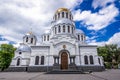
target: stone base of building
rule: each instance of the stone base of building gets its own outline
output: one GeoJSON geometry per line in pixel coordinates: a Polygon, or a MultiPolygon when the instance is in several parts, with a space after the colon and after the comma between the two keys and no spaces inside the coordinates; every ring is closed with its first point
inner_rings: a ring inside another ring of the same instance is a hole
{"type": "MultiPolygon", "coordinates": [[[[49,66],[30,66],[28,67],[8,67],[10,68],[3,70],[6,72],[44,72],[57,71],[55,70],[60,71],[61,71],[60,67],[59,69],[54,69],[54,67],[52,66],[47,67],[49,66]]],[[[70,71],[81,71],[85,72],[90,71],[96,72],[100,71],[104,71],[105,69],[105,67],[103,66],[76,66],[76,68],[72,69],[73,68],[69,69],[66,69],[67,72],[67,70],[70,71]]]]}
{"type": "MultiPolygon", "coordinates": [[[[6,69],[5,68],[4,72],[23,72],[27,71],[27,67],[10,67],[6,69]]],[[[1,71],[1,70],[0,69],[0,71],[1,71]]]]}

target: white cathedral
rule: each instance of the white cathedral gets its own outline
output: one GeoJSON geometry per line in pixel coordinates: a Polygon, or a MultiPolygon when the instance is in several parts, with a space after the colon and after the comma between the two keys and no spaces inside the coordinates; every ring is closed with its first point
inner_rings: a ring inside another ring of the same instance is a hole
{"type": "Polygon", "coordinates": [[[101,56],[98,56],[97,50],[97,46],[93,45],[89,45],[84,41],[86,41],[86,37],[83,31],[79,29],[77,29],[73,20],[73,17],[69,9],[65,8],[59,8],[55,13],[53,19],[51,23],[51,28],[48,33],[43,33],[43,35],[41,35],[42,39],[41,43],[38,45],[36,45],[37,41],[37,36],[32,32],[27,33],[23,38],[23,43],[20,44],[20,45],[15,52],[15,55],[13,59],[9,68],[12,71],[45,71],[62,70],[81,70],[81,69],[85,71],[89,70],[96,71],[100,71],[104,70],[103,60],[101,56]]]}

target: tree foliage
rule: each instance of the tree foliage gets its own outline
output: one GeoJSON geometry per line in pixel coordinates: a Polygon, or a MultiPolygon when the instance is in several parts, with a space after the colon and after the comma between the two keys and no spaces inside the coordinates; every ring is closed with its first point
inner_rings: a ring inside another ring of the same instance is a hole
{"type": "Polygon", "coordinates": [[[0,47],[0,68],[2,71],[7,68],[8,68],[14,55],[14,51],[17,49],[12,46],[13,45],[7,44],[2,44],[0,47]]]}
{"type": "Polygon", "coordinates": [[[106,45],[102,47],[98,47],[98,55],[103,57],[104,58],[104,62],[110,64],[111,64],[112,68],[113,67],[118,64],[120,63],[120,48],[117,48],[119,47],[115,44],[109,44],[111,45],[106,45]]]}

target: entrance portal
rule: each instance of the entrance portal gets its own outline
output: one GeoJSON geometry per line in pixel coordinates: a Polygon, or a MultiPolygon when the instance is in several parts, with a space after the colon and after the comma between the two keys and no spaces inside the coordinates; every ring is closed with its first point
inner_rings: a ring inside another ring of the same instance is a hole
{"type": "Polygon", "coordinates": [[[61,69],[64,69],[62,70],[67,69],[68,69],[68,54],[65,52],[64,51],[61,55],[61,69]]]}

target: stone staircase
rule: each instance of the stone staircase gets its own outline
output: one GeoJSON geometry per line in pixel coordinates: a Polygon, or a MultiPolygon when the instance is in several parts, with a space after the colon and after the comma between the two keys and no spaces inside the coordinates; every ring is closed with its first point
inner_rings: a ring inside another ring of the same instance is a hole
{"type": "Polygon", "coordinates": [[[75,70],[52,70],[54,71],[46,72],[46,74],[84,74],[84,72],[75,70]]]}

